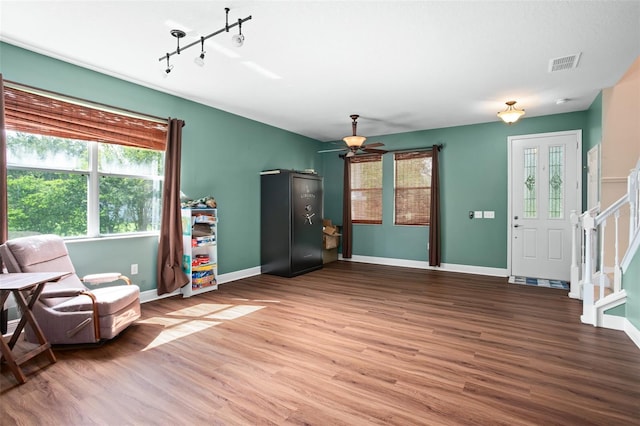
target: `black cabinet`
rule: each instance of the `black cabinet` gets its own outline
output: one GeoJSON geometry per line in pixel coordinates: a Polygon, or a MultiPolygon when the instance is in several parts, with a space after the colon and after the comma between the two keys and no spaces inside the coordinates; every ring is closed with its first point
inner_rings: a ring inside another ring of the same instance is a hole
{"type": "Polygon", "coordinates": [[[322,267],[323,179],[317,175],[301,173],[286,170],[267,171],[261,174],[261,273],[290,277],[305,273],[322,267]]]}

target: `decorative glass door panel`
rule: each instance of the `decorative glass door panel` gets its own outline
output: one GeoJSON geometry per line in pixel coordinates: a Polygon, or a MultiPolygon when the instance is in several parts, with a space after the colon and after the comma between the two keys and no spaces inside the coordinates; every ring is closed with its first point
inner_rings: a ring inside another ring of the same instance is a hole
{"type": "Polygon", "coordinates": [[[510,160],[510,257],[510,274],[515,275],[551,279],[569,280],[571,263],[571,225],[569,219],[571,210],[581,211],[580,185],[581,157],[580,131],[570,131],[535,135],[514,136],[509,138],[510,160]]]}

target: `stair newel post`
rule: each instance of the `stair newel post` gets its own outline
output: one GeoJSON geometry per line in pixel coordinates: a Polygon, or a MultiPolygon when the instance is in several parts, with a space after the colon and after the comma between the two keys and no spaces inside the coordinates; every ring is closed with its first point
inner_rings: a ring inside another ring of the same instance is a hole
{"type": "Polygon", "coordinates": [[[578,248],[582,246],[582,236],[580,220],[580,216],[578,215],[576,210],[571,210],[570,219],[572,227],[571,269],[570,282],[570,288],[569,297],[576,299],[580,299],[580,264],[578,261],[578,248]]]}
{"type": "Polygon", "coordinates": [[[595,242],[599,243],[600,248],[599,277],[598,283],[599,287],[599,294],[598,299],[604,298],[605,278],[605,268],[604,264],[605,260],[605,230],[607,221],[605,218],[600,225],[600,238],[595,242]]]}
{"type": "Polygon", "coordinates": [[[615,225],[615,231],[614,254],[614,292],[617,292],[621,290],[621,273],[619,257],[619,226],[620,210],[618,210],[614,213],[615,225]]]}
{"type": "Polygon", "coordinates": [[[585,259],[582,288],[583,304],[583,314],[580,320],[584,323],[594,324],[594,311],[593,313],[594,297],[593,293],[594,287],[592,282],[593,270],[593,254],[592,250],[595,231],[595,218],[589,214],[583,216],[582,223],[585,236],[585,259]]]}
{"type": "Polygon", "coordinates": [[[640,166],[640,160],[637,168],[632,171],[628,178],[628,189],[630,209],[629,243],[631,242],[635,234],[636,230],[640,225],[640,174],[639,170],[640,166]]]}

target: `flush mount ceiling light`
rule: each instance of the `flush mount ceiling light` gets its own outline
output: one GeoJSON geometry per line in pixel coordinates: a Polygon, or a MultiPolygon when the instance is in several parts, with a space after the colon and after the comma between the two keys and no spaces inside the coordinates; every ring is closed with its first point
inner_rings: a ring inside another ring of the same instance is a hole
{"type": "Polygon", "coordinates": [[[506,101],[507,109],[497,113],[497,116],[503,120],[507,124],[512,124],[519,120],[525,113],[524,109],[520,110],[514,107],[517,101],[506,101]]]}
{"type": "Polygon", "coordinates": [[[245,38],[242,32],[242,23],[252,19],[251,15],[243,19],[238,19],[238,21],[230,25],[229,22],[228,17],[230,9],[225,7],[226,19],[225,27],[206,36],[201,36],[200,39],[193,42],[183,47],[180,47],[180,39],[184,38],[186,35],[185,31],[177,29],[170,30],[170,34],[177,39],[177,46],[175,51],[166,53],[166,54],[159,58],[159,61],[167,61],[167,67],[165,70],[165,76],[169,74],[173,68],[169,63],[169,58],[174,55],[180,55],[182,51],[194,46],[200,44],[201,48],[201,54],[193,60],[199,65],[203,67],[205,54],[204,47],[204,41],[208,39],[224,32],[229,32],[230,29],[236,26],[239,26],[239,34],[234,35],[232,38],[232,42],[235,46],[239,47],[243,45],[245,38]]]}

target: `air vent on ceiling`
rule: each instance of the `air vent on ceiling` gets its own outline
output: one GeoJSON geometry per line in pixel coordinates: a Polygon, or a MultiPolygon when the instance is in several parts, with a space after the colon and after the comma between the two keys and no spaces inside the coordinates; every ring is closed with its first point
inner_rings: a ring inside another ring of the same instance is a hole
{"type": "Polygon", "coordinates": [[[549,65],[549,72],[554,72],[564,70],[573,69],[577,67],[581,54],[582,53],[577,53],[571,55],[555,58],[550,60],[549,65]]]}

